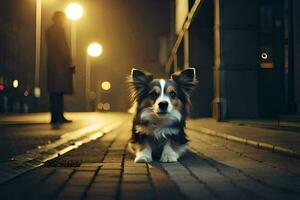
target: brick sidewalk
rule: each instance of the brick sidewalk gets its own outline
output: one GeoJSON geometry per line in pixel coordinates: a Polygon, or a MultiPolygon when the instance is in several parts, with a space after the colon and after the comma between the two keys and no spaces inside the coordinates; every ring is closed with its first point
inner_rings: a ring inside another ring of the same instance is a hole
{"type": "Polygon", "coordinates": [[[0,188],[1,199],[23,199],[24,197],[28,199],[130,199],[155,199],[159,199],[167,196],[176,199],[186,199],[179,191],[178,188],[161,169],[154,168],[150,165],[144,164],[137,164],[133,162],[133,158],[126,152],[127,143],[130,137],[128,124],[121,127],[98,140],[87,144],[62,156],[48,162],[44,166],[23,175],[0,188]],[[14,193],[17,187],[19,193],[14,193]]]}
{"type": "Polygon", "coordinates": [[[260,148],[266,148],[272,151],[276,151],[293,155],[300,157],[300,133],[294,131],[276,130],[272,129],[255,127],[247,126],[241,126],[234,124],[226,122],[217,122],[211,118],[204,119],[198,119],[188,120],[187,127],[193,130],[196,130],[201,132],[223,137],[229,139],[237,141],[243,143],[247,143],[250,145],[257,146],[260,148]]]}
{"type": "Polygon", "coordinates": [[[134,163],[132,155],[128,154],[126,149],[130,134],[130,122],[129,120],[113,131],[96,140],[86,144],[59,157],[49,161],[43,166],[24,174],[5,184],[0,186],[0,199],[127,199],[204,199],[300,199],[300,161],[280,155],[206,135],[198,131],[187,130],[190,141],[189,146],[190,151],[178,163],[164,163],[138,164],[134,163]]]}

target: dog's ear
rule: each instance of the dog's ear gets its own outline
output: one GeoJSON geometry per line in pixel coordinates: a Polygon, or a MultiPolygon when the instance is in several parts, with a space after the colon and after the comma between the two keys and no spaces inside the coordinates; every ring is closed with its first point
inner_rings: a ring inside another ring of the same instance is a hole
{"type": "Polygon", "coordinates": [[[171,79],[175,81],[185,92],[191,92],[197,83],[196,76],[196,72],[195,68],[190,68],[183,70],[175,73],[171,75],[171,79]]]}
{"type": "Polygon", "coordinates": [[[131,71],[131,80],[135,87],[140,88],[138,87],[143,87],[147,84],[151,82],[153,79],[153,75],[147,72],[146,72],[133,68],[131,71]]]}
{"type": "Polygon", "coordinates": [[[131,74],[129,78],[128,76],[128,81],[130,93],[131,100],[134,101],[138,99],[140,97],[144,95],[146,90],[145,90],[150,82],[153,80],[153,75],[147,72],[145,72],[134,68],[131,70],[131,74]]]}

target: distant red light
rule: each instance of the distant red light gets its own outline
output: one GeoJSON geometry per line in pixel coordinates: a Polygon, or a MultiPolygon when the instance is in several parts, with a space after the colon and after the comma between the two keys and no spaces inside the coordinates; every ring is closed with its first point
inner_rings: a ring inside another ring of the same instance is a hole
{"type": "Polygon", "coordinates": [[[29,96],[29,93],[26,89],[23,94],[25,97],[29,96]]]}
{"type": "Polygon", "coordinates": [[[1,84],[0,87],[0,91],[4,91],[5,90],[5,86],[1,84]]]}

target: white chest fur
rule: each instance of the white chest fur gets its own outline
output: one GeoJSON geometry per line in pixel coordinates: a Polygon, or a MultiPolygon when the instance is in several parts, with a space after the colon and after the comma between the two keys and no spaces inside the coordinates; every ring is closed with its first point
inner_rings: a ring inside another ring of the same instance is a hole
{"type": "Polygon", "coordinates": [[[178,128],[168,127],[160,127],[153,125],[146,126],[142,125],[136,125],[135,127],[137,132],[146,134],[147,135],[151,135],[158,140],[160,139],[167,138],[169,136],[173,135],[177,135],[179,133],[179,129],[178,128]]]}

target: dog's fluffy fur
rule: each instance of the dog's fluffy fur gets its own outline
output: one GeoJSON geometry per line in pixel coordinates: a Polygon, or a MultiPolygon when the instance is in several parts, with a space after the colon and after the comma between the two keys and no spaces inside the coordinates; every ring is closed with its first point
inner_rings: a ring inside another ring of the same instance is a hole
{"type": "Polygon", "coordinates": [[[135,162],[150,162],[154,159],[163,162],[176,162],[181,155],[185,152],[185,146],[188,141],[184,131],[186,119],[190,102],[189,98],[190,94],[196,83],[195,76],[195,68],[189,68],[173,74],[170,79],[154,79],[152,74],[136,69],[132,69],[131,76],[129,79],[129,83],[131,92],[131,97],[136,106],[134,116],[131,141],[129,142],[129,150],[135,154],[135,162]]]}

